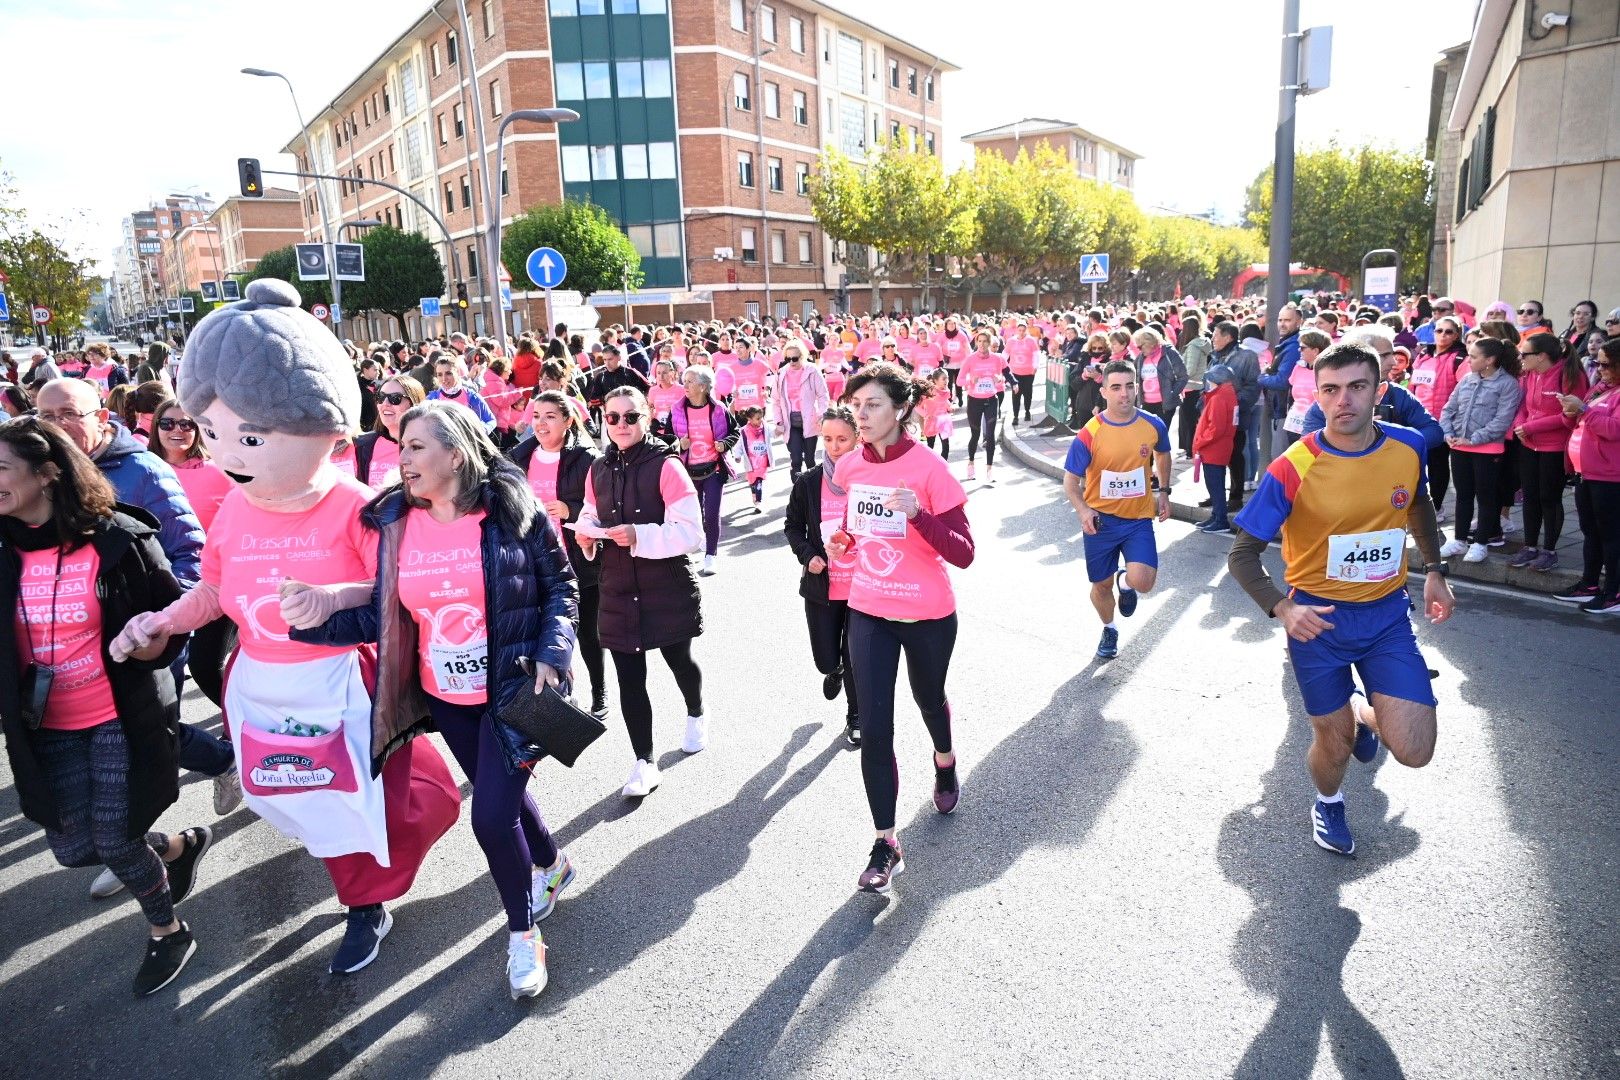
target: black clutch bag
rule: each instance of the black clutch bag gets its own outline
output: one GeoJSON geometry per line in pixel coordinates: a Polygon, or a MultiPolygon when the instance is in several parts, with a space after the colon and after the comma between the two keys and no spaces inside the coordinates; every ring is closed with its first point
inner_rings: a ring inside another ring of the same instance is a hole
{"type": "MultiPolygon", "coordinates": [[[[522,692],[499,713],[499,719],[566,767],[572,767],[582,752],[606,731],[605,725],[590,714],[577,706],[554,687],[547,685],[540,694],[522,692]]],[[[533,662],[525,658],[521,661],[525,671],[533,677],[533,662]]]]}

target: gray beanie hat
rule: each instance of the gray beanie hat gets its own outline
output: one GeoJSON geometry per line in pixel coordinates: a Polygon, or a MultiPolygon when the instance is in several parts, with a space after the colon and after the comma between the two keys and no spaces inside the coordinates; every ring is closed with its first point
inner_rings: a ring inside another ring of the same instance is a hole
{"type": "Polygon", "coordinates": [[[248,282],[245,299],[217,309],[199,321],[186,345],[177,391],[184,409],[193,416],[204,415],[216,399],[247,421],[295,435],[347,434],[357,428],[360,412],[360,391],[351,361],[339,340],[318,320],[300,308],[300,295],[291,284],[271,277],[248,282]]]}

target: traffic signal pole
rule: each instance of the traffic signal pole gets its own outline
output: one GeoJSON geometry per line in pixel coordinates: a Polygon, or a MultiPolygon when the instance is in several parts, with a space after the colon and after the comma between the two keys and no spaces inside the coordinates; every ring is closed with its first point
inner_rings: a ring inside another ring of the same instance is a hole
{"type": "MultiPolygon", "coordinates": [[[[1300,0],[1283,0],[1283,25],[1278,116],[1275,139],[1275,152],[1266,301],[1266,336],[1274,351],[1278,343],[1277,317],[1286,302],[1290,288],[1291,223],[1294,191],[1296,109],[1300,78],[1300,0]]],[[[1260,407],[1260,465],[1267,465],[1273,458],[1270,394],[1262,392],[1260,407]]]]}

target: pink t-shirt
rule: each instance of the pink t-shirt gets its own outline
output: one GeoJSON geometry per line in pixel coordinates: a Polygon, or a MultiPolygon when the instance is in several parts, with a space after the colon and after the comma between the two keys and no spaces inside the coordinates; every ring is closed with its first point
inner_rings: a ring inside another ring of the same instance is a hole
{"type": "Polygon", "coordinates": [[[911,357],[915,374],[920,377],[926,377],[943,364],[943,352],[937,344],[929,343],[916,345],[913,350],[911,357]]]}
{"type": "Polygon", "coordinates": [[[1143,399],[1145,403],[1158,404],[1162,402],[1162,394],[1158,366],[1162,356],[1162,348],[1141,356],[1141,374],[1143,399]]]}
{"type": "Polygon", "coordinates": [[[1011,371],[1017,375],[1031,376],[1035,374],[1037,365],[1038,342],[1032,337],[1019,338],[1013,337],[1006,340],[1005,347],[1011,371]]]}
{"type": "Polygon", "coordinates": [[[350,477],[357,477],[357,458],[353,443],[346,443],[341,450],[331,456],[331,463],[344,475],[350,477]]]}
{"type": "Polygon", "coordinates": [[[954,338],[942,333],[937,340],[945,358],[946,367],[958,367],[971,349],[971,343],[967,334],[959,331],[954,338]]]}
{"type": "MultiPolygon", "coordinates": [[[[837,529],[842,526],[847,506],[847,492],[833,483],[832,475],[833,469],[829,466],[823,470],[821,489],[821,529],[824,542],[837,529]]],[[[848,601],[852,574],[857,561],[856,552],[850,551],[841,560],[827,559],[827,568],[829,600],[848,601]]]]}
{"type": "Polygon", "coordinates": [[[207,458],[187,459],[179,465],[173,465],[177,478],[190,504],[205,532],[209,530],[226,495],[232,490],[234,483],[217,465],[207,458]]]}
{"type": "Polygon", "coordinates": [[[445,524],[435,520],[427,509],[415,508],[407,513],[401,547],[398,580],[400,602],[418,625],[421,685],[429,693],[447,702],[465,705],[483,704],[487,701],[488,639],[486,620],[486,594],[481,549],[483,511],[474,511],[445,524]]]}
{"type": "Polygon", "coordinates": [[[372,580],[376,575],[377,537],[363,530],[359,514],[373,493],[351,477],[340,475],[332,489],[312,508],[298,513],[280,513],[253,506],[239,489],[233,489],[222,503],[203,548],[201,579],[217,589],[223,609],[240,628],[240,647],[248,656],[266,663],[295,663],[345,654],[350,647],[330,647],[291,641],[279,612],[281,582],[290,579],[317,586],[372,580]]]}
{"type": "Polygon", "coordinates": [[[743,448],[749,467],[747,478],[750,482],[766,476],[770,464],[769,439],[762,425],[751,423],[744,425],[742,432],[743,448]]]}
{"type": "Polygon", "coordinates": [[[100,556],[88,543],[72,552],[61,553],[55,548],[19,552],[21,563],[18,609],[14,621],[19,658],[24,665],[33,662],[53,669],[53,680],[41,726],[61,730],[82,730],[116,719],[117,712],[102,653],[102,611],[95,588],[100,556]],[[60,554],[60,578],[56,573],[60,554]]]}
{"type": "Polygon", "coordinates": [[[110,387],[111,376],[116,367],[112,362],[90,365],[85,372],[86,378],[97,385],[104,398],[110,387]]]}
{"type": "Polygon", "coordinates": [[[734,383],[731,397],[733,408],[740,409],[764,406],[770,377],[770,371],[762,361],[755,360],[745,365],[739,362],[732,367],[734,383]]]}
{"type": "Polygon", "coordinates": [[[398,480],[399,456],[399,444],[385,435],[381,435],[374,442],[367,477],[363,480],[373,491],[378,491],[398,480]]]}
{"type": "Polygon", "coordinates": [[[828,389],[829,402],[837,402],[843,395],[847,381],[847,377],[840,366],[835,366],[830,369],[824,369],[824,375],[828,389]]]}
{"type": "Polygon", "coordinates": [[[681,385],[677,384],[669,387],[654,386],[647,391],[647,397],[656,421],[663,422],[668,420],[672,411],[685,396],[685,390],[681,385]]]}
{"type": "Polygon", "coordinates": [[[986,354],[972,353],[962,361],[956,383],[965,388],[968,396],[977,399],[993,398],[1006,387],[1001,373],[1005,367],[1005,360],[1000,354],[992,353],[986,354]]]}
{"type": "Polygon", "coordinates": [[[895,620],[926,620],[942,618],[955,611],[954,595],[944,560],[901,514],[879,517],[870,509],[903,484],[916,494],[921,510],[938,515],[965,504],[967,495],[942,458],[915,444],[897,459],[881,462],[867,461],[864,451],[856,450],[838,461],[836,481],[848,494],[845,529],[854,537],[855,562],[849,592],[850,607],[874,617],[895,620]],[[862,528],[862,519],[870,517],[869,527],[862,528]]]}
{"type": "Polygon", "coordinates": [[[880,338],[868,337],[856,344],[853,353],[854,357],[864,362],[872,359],[880,355],[882,351],[880,338]]]}
{"type": "Polygon", "coordinates": [[[530,459],[527,471],[528,482],[537,501],[543,504],[556,501],[560,452],[550,451],[537,447],[530,459]]]}
{"type": "Polygon", "coordinates": [[[704,464],[718,460],[710,410],[704,409],[687,409],[685,413],[688,429],[688,437],[690,445],[687,455],[690,464],[704,464]]]}

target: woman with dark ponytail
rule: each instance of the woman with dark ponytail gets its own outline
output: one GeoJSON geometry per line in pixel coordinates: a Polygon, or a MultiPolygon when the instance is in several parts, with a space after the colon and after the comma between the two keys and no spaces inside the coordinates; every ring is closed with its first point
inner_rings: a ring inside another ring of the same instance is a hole
{"type": "Polygon", "coordinates": [[[889,362],[870,363],[850,379],[846,391],[862,446],[839,461],[834,480],[848,495],[843,527],[826,542],[827,555],[835,562],[854,557],[849,590],[849,650],[861,712],[862,775],[877,836],[858,888],[883,893],[905,865],[895,829],[899,771],[894,752],[894,701],[901,653],[905,654],[910,686],[934,745],[934,805],[939,814],[953,813],[960,795],[945,682],[957,632],[956,603],[945,564],[966,568],[974,558],[974,545],[964,508],[966,493],[942,459],[920,448],[907,430],[928,384],[889,362]]]}
{"type": "Polygon", "coordinates": [[[1558,566],[1557,548],[1565,518],[1563,494],[1567,477],[1566,453],[1572,430],[1565,424],[1560,394],[1584,399],[1589,386],[1579,358],[1567,356],[1557,335],[1539,332],[1525,337],[1518,345],[1518,358],[1523,362],[1522,397],[1512,428],[1520,443],[1519,478],[1523,493],[1524,548],[1509,562],[1509,566],[1547,572],[1558,566]]]}

